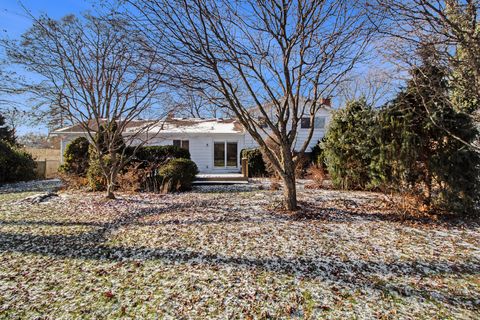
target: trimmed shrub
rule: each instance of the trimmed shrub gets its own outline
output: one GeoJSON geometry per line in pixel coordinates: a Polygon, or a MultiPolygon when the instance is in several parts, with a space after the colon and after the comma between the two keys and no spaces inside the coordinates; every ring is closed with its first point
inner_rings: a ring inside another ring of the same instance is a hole
{"type": "Polygon", "coordinates": [[[246,158],[247,160],[248,171],[249,177],[260,177],[265,176],[268,174],[266,170],[265,163],[262,156],[261,150],[258,148],[254,148],[252,149],[245,149],[241,150],[240,155],[241,159],[246,158]]]}
{"type": "MultiPolygon", "coordinates": [[[[88,184],[92,191],[102,191],[106,190],[107,182],[100,165],[100,162],[96,156],[92,155],[90,158],[87,173],[88,184]]],[[[104,158],[108,158],[105,155],[104,158]]],[[[108,159],[105,160],[108,161],[108,159]]]]}
{"type": "Polygon", "coordinates": [[[198,169],[196,165],[192,160],[186,159],[172,159],[165,165],[161,167],[158,171],[158,175],[161,180],[160,190],[162,193],[186,191],[191,189],[192,183],[194,180],[197,173],[198,175],[198,169]]]}
{"type": "Polygon", "coordinates": [[[373,189],[372,183],[371,163],[378,146],[376,139],[379,127],[376,118],[376,112],[366,103],[365,98],[348,102],[346,108],[335,112],[330,123],[329,128],[322,144],[322,156],[325,160],[333,185],[338,188],[347,189],[373,189]]]}
{"type": "Polygon", "coordinates": [[[79,137],[70,142],[66,147],[64,154],[64,163],[59,170],[67,174],[77,175],[81,177],[85,176],[87,172],[89,164],[89,141],[84,137],[79,137]]]}
{"type": "Polygon", "coordinates": [[[36,175],[35,171],[36,165],[31,155],[25,152],[19,150],[12,146],[8,143],[0,139],[0,183],[8,183],[20,181],[26,181],[35,179],[36,175]]]}
{"type": "MultiPolygon", "coordinates": [[[[138,163],[140,168],[145,168],[152,165],[160,165],[165,162],[169,159],[175,159],[179,158],[186,159],[191,159],[190,154],[188,150],[171,145],[165,146],[148,146],[139,148],[136,152],[131,162],[138,163]]],[[[126,155],[130,155],[134,152],[134,147],[128,147],[125,151],[126,155]]]]}

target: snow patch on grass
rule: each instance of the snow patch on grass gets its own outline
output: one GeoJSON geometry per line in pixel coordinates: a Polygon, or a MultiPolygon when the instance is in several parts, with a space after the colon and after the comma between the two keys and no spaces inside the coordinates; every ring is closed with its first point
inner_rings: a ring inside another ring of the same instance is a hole
{"type": "Polygon", "coordinates": [[[480,317],[480,226],[476,223],[452,225],[398,220],[388,206],[384,195],[366,192],[348,192],[328,190],[299,190],[299,198],[305,218],[272,210],[272,199],[281,199],[281,192],[242,186],[237,188],[197,187],[190,193],[161,195],[153,194],[119,194],[119,199],[107,202],[101,193],[62,192],[58,199],[38,204],[17,202],[33,193],[12,192],[0,194],[0,318],[117,318],[124,317],[147,318],[162,315],[167,318],[357,318],[362,319],[383,318],[453,318],[474,319],[480,317]]]}

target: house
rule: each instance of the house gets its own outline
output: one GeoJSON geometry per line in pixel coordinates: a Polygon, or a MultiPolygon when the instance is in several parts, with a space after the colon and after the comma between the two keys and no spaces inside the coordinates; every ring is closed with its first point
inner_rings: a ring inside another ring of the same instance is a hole
{"type": "MultiPolygon", "coordinates": [[[[196,163],[201,173],[229,173],[240,172],[241,168],[240,151],[246,148],[254,148],[259,146],[238,121],[234,119],[213,118],[209,119],[201,118],[180,118],[168,117],[160,121],[154,122],[142,136],[138,139],[146,141],[146,145],[175,145],[190,150],[191,159],[196,163]]],[[[307,148],[307,153],[324,136],[326,127],[330,119],[331,111],[330,106],[323,106],[317,113],[314,121],[315,125],[313,136],[307,148]]],[[[68,143],[78,137],[86,135],[79,124],[54,131],[53,133],[61,138],[61,149],[63,158],[63,151],[68,143]]],[[[295,146],[299,149],[307,137],[310,126],[309,117],[304,117],[300,123],[295,146]]],[[[128,135],[146,124],[147,120],[138,120],[130,123],[124,135],[128,135]]]]}

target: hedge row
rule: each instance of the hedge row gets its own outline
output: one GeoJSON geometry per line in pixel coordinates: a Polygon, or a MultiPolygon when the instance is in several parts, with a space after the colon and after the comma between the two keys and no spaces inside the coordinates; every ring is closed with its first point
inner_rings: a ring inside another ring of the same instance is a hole
{"type": "MultiPolygon", "coordinates": [[[[175,159],[179,158],[184,159],[192,159],[188,150],[171,145],[165,146],[148,146],[139,148],[136,152],[135,155],[131,161],[137,163],[142,167],[146,167],[150,164],[160,164],[164,163],[167,159],[175,159]]],[[[134,147],[126,147],[125,153],[127,156],[133,154],[134,151],[134,147]]]]}
{"type": "Polygon", "coordinates": [[[31,155],[18,149],[7,142],[0,139],[0,183],[8,183],[20,181],[26,181],[35,179],[36,175],[35,171],[36,165],[31,155]]]}
{"type": "Polygon", "coordinates": [[[261,151],[257,148],[253,148],[251,149],[245,149],[241,150],[240,155],[241,159],[246,158],[247,160],[248,171],[249,177],[260,177],[268,175],[261,151]]]}
{"type": "MultiPolygon", "coordinates": [[[[135,150],[135,147],[126,147],[123,151],[124,156],[132,158],[121,173],[121,177],[126,176],[135,177],[133,184],[135,184],[134,189],[158,192],[185,191],[189,189],[198,171],[198,169],[194,162],[190,160],[190,154],[188,150],[176,146],[168,145],[166,146],[151,146],[141,147],[135,150]]],[[[106,182],[101,169],[99,161],[95,156],[87,139],[83,137],[79,137],[66,146],[64,157],[64,163],[60,170],[70,176],[86,177],[89,187],[95,191],[100,191],[105,189],[106,182]]],[[[103,157],[108,161],[108,156],[103,157]]]]}
{"type": "MultiPolygon", "coordinates": [[[[251,149],[243,149],[240,154],[241,158],[246,158],[247,160],[248,171],[249,177],[262,177],[271,176],[275,174],[272,168],[269,169],[267,164],[259,148],[253,148],[251,149]]],[[[321,156],[321,150],[316,150],[317,146],[312,149],[312,153],[309,155],[306,154],[300,162],[299,165],[299,174],[305,170],[308,165],[312,162],[316,164],[322,162],[323,160],[321,156]]]]}

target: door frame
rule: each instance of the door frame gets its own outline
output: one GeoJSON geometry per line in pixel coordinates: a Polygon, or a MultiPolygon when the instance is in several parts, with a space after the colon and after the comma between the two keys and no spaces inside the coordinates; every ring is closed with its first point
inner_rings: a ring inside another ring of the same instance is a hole
{"type": "Polygon", "coordinates": [[[239,167],[239,142],[238,140],[228,139],[213,139],[212,156],[212,168],[215,170],[219,170],[238,169],[239,167]],[[228,166],[227,163],[227,143],[236,143],[237,147],[236,156],[236,165],[234,166],[228,166]],[[215,144],[218,143],[224,143],[224,166],[218,167],[220,166],[215,166],[215,144]]]}

